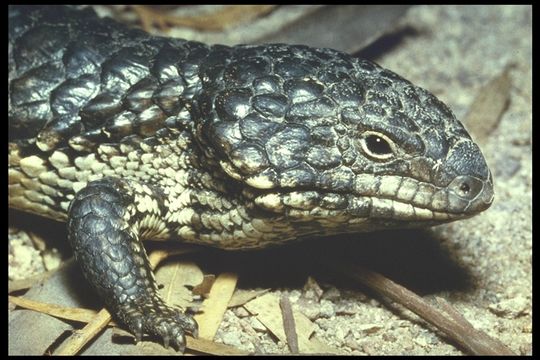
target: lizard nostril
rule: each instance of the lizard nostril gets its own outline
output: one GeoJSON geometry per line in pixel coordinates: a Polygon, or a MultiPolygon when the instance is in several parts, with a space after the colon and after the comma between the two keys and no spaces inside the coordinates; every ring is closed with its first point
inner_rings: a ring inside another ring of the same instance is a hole
{"type": "Polygon", "coordinates": [[[449,186],[449,189],[462,198],[469,200],[473,200],[483,191],[484,185],[482,181],[472,176],[463,175],[455,178],[449,186]]]}
{"type": "Polygon", "coordinates": [[[468,175],[462,175],[455,178],[448,186],[450,202],[454,204],[455,211],[462,211],[464,210],[469,213],[475,213],[486,209],[491,205],[493,198],[493,187],[490,181],[482,180],[476,177],[468,175]]]}
{"type": "Polygon", "coordinates": [[[470,187],[467,182],[463,182],[459,188],[460,191],[464,194],[468,194],[470,190],[470,187]]]}
{"type": "Polygon", "coordinates": [[[447,186],[449,206],[452,212],[467,214],[474,214],[488,208],[491,204],[491,200],[493,193],[492,185],[487,181],[482,180],[476,177],[469,175],[459,175],[447,186]]]}

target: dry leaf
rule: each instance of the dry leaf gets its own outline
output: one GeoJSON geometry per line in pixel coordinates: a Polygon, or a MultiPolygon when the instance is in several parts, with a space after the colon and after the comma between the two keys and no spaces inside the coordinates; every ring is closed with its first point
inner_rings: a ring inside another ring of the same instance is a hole
{"type": "Polygon", "coordinates": [[[231,308],[243,305],[248,302],[264,294],[271,289],[254,290],[250,290],[236,289],[230,301],[229,300],[228,308],[231,308]]]}
{"type": "Polygon", "coordinates": [[[223,273],[216,278],[208,297],[203,303],[201,307],[202,313],[195,315],[195,319],[199,325],[199,338],[212,340],[216,333],[222,320],[228,304],[235,289],[238,278],[236,274],[230,273],[223,273]]]}
{"type": "Polygon", "coordinates": [[[215,281],[215,275],[211,274],[205,274],[202,282],[194,287],[191,292],[195,295],[199,295],[204,297],[207,298],[212,286],[215,281]]]}
{"type": "Polygon", "coordinates": [[[192,305],[192,293],[186,286],[192,287],[200,283],[203,279],[203,273],[195,263],[186,261],[178,261],[176,262],[168,262],[159,267],[156,273],[156,281],[164,287],[160,289],[160,293],[166,302],[171,305],[178,306],[184,309],[192,305]]]}
{"type": "MultiPolygon", "coordinates": [[[[279,339],[285,343],[287,342],[282,319],[278,295],[272,293],[268,293],[253,300],[244,305],[247,310],[256,316],[258,320],[262,323],[279,339]]],[[[340,354],[340,351],[332,348],[322,343],[316,339],[310,339],[311,335],[315,329],[315,325],[303,314],[293,309],[293,313],[295,321],[300,353],[321,353],[340,354]]]]}
{"type": "Polygon", "coordinates": [[[508,103],[510,96],[510,92],[512,85],[511,79],[509,75],[509,70],[513,67],[510,65],[505,68],[503,72],[481,88],[469,109],[469,111],[463,121],[467,128],[477,141],[482,142],[497,128],[502,114],[508,103]]]}

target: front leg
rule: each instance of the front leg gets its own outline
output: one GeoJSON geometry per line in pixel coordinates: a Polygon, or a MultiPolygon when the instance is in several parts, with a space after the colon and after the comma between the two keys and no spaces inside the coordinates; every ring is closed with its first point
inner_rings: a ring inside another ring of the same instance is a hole
{"type": "Polygon", "coordinates": [[[113,314],[132,332],[139,341],[144,333],[162,338],[166,348],[170,341],[179,351],[185,350],[185,332],[197,336],[197,324],[191,317],[165,304],[158,293],[155,279],[144,248],[141,242],[139,225],[146,216],[158,217],[162,215],[159,206],[159,194],[149,186],[140,184],[133,181],[114,178],[106,178],[90,183],[77,193],[68,210],[68,227],[69,237],[75,256],[87,280],[92,284],[113,314]]]}

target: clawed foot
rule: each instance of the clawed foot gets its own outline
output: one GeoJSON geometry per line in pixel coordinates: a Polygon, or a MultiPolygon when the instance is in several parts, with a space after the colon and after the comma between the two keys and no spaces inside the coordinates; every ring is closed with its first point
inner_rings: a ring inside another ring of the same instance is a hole
{"type": "Polygon", "coordinates": [[[156,298],[144,303],[138,302],[133,302],[126,305],[122,312],[122,319],[129,330],[135,337],[137,342],[141,340],[143,333],[163,339],[163,343],[166,348],[171,344],[177,351],[184,352],[186,345],[185,334],[189,334],[194,337],[198,337],[198,326],[195,320],[189,315],[166,305],[161,299],[156,298]]]}

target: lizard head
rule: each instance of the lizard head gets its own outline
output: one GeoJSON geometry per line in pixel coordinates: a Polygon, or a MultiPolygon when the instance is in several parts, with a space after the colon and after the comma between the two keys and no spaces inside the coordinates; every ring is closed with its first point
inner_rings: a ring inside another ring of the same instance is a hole
{"type": "Polygon", "coordinates": [[[323,232],[339,232],[385,228],[433,225],[472,216],[488,208],[494,199],[492,178],[484,157],[463,126],[446,106],[431,94],[397,75],[374,64],[333,50],[294,46],[274,45],[265,47],[249,46],[237,47],[232,58],[224,59],[219,72],[211,67],[201,70],[204,91],[197,103],[200,116],[196,117],[196,130],[207,150],[227,175],[242,185],[245,198],[259,208],[284,217],[294,223],[318,223],[323,232]]]}

